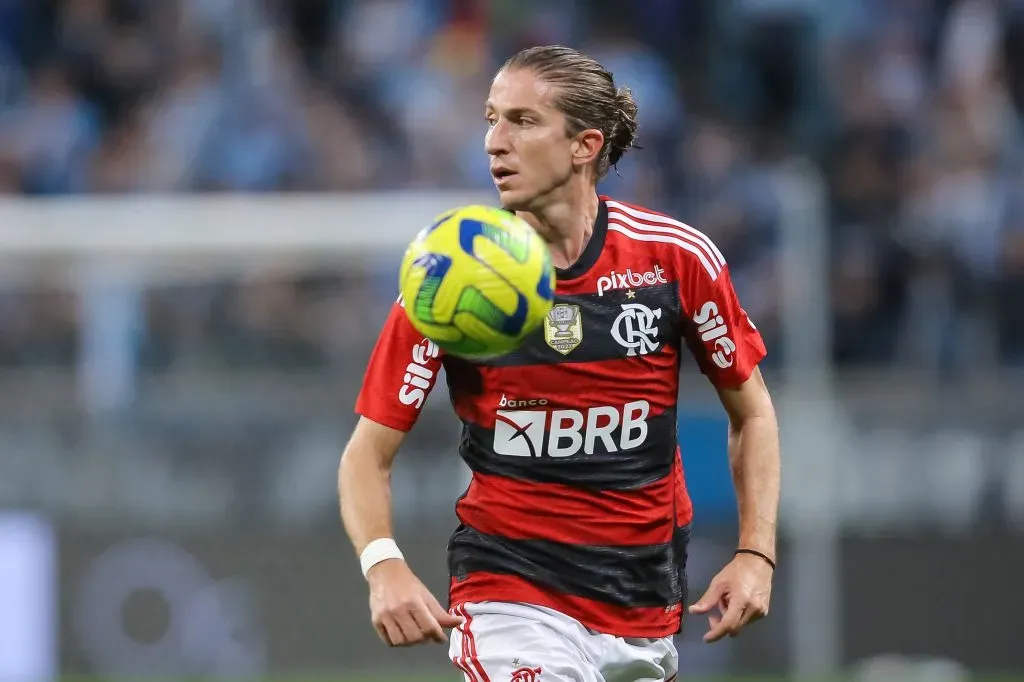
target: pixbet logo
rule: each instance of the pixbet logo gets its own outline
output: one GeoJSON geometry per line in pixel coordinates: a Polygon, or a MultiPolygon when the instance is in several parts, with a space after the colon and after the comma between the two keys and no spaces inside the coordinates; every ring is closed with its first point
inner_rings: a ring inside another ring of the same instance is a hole
{"type": "Polygon", "coordinates": [[[628,403],[620,407],[612,406],[592,407],[585,411],[573,410],[534,411],[526,410],[497,410],[494,436],[494,450],[496,454],[508,456],[565,458],[583,453],[593,455],[599,442],[607,453],[629,450],[639,447],[646,441],[649,431],[647,420],[650,414],[650,403],[642,400],[628,403]]]}
{"type": "Polygon", "coordinates": [[[653,270],[643,273],[634,273],[630,268],[623,273],[611,272],[606,276],[599,278],[597,285],[597,292],[599,297],[603,297],[605,292],[611,290],[634,288],[646,285],[664,284],[668,282],[664,275],[664,269],[656,264],[653,270]]]}
{"type": "Polygon", "coordinates": [[[423,405],[431,388],[435,375],[434,371],[427,366],[430,360],[437,358],[440,351],[438,346],[428,339],[424,339],[412,348],[412,361],[407,365],[402,386],[399,391],[399,399],[402,404],[420,409],[423,405]]]}
{"type": "Polygon", "coordinates": [[[718,306],[712,301],[705,302],[692,320],[698,325],[697,331],[702,341],[707,344],[711,344],[712,352],[711,358],[715,365],[722,369],[727,369],[734,364],[735,343],[728,336],[729,330],[724,318],[720,313],[718,306]]]}

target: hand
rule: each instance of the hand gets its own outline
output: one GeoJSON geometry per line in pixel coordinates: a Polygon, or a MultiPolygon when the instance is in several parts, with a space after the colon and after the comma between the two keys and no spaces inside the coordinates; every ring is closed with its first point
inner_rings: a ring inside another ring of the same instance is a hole
{"type": "Polygon", "coordinates": [[[381,639],[390,646],[409,646],[431,641],[442,643],[448,641],[443,628],[452,628],[462,624],[462,618],[450,614],[443,609],[437,600],[415,575],[403,560],[390,559],[373,566],[369,571],[367,577],[370,587],[370,606],[372,622],[381,639]]]}
{"type": "Polygon", "coordinates": [[[705,595],[689,609],[691,614],[709,614],[710,629],[703,638],[706,643],[716,642],[727,636],[737,636],[743,627],[768,615],[774,569],[763,558],[739,553],[712,581],[705,595]]]}

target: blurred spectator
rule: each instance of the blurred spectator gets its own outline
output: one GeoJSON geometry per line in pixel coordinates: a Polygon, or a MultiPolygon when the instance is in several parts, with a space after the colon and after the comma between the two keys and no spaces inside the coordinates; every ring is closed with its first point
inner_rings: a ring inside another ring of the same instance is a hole
{"type": "Polygon", "coordinates": [[[162,190],[187,190],[194,187],[195,174],[200,156],[217,120],[224,114],[227,104],[227,93],[222,86],[223,55],[219,48],[209,43],[197,42],[183,46],[181,58],[173,63],[164,83],[152,99],[143,103],[146,134],[153,153],[146,158],[153,172],[155,187],[162,190]]]}
{"type": "Polygon", "coordinates": [[[34,70],[24,98],[0,116],[0,145],[5,155],[16,163],[20,170],[22,191],[29,194],[54,194],[80,191],[84,186],[87,155],[95,143],[98,131],[95,113],[86,101],[75,92],[66,69],[60,62],[45,62],[34,70]]]}
{"type": "MultiPolygon", "coordinates": [[[[1022,295],[1024,52],[1024,3],[987,0],[808,1],[775,0],[648,2],[634,11],[614,2],[469,0],[169,0],[153,3],[118,0],[0,1],[0,192],[32,194],[217,191],[254,192],[489,187],[481,110],[492,72],[510,53],[527,45],[557,41],[579,46],[604,62],[635,94],[641,106],[641,144],[610,174],[602,190],[672,212],[710,234],[725,252],[749,312],[770,339],[778,332],[777,260],[780,222],[787,219],[775,185],[789,157],[810,154],[821,169],[827,190],[826,228],[831,241],[835,359],[842,365],[905,363],[942,373],[1024,361],[1024,334],[1016,321],[1022,295]]],[[[312,311],[360,310],[362,280],[330,276],[311,288],[297,274],[145,292],[144,366],[159,369],[200,357],[234,366],[322,366],[338,362],[341,335],[311,320],[312,311]]],[[[31,313],[39,298],[16,296],[19,321],[0,332],[5,358],[73,358],[74,316],[31,313]],[[46,328],[60,352],[21,352],[18,345],[46,328]]]]}

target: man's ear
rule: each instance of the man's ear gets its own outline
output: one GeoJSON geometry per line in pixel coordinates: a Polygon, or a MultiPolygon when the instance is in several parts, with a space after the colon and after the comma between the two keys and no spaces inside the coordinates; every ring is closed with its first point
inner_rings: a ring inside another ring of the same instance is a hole
{"type": "Polygon", "coordinates": [[[599,156],[604,144],[604,135],[600,130],[594,129],[585,129],[576,135],[575,139],[572,146],[573,160],[575,164],[581,165],[585,165],[596,161],[599,156]]]}

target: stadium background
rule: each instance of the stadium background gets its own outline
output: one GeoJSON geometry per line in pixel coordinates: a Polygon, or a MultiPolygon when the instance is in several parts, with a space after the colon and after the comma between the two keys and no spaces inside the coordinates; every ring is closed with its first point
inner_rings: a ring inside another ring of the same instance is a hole
{"type": "MultiPolygon", "coordinates": [[[[1019,387],[1024,368],[1024,2],[962,0],[0,0],[0,360],[0,679],[16,682],[151,675],[169,680],[326,675],[337,680],[451,679],[440,647],[390,652],[377,641],[367,619],[364,585],[337,519],[335,473],[364,363],[395,289],[395,266],[403,244],[436,210],[471,200],[493,201],[482,143],[481,103],[499,59],[529,44],[564,42],[591,52],[637,92],[643,143],[604,184],[604,191],[675,214],[713,236],[729,260],[742,298],[772,349],[766,370],[782,414],[786,471],[780,565],[771,618],[734,641],[703,647],[698,620],[679,641],[687,680],[722,675],[803,675],[816,680],[840,671],[876,680],[946,680],[993,673],[1024,679],[1024,408],[1019,387]]],[[[440,591],[445,540],[467,475],[452,449],[458,429],[439,390],[400,461],[393,486],[399,537],[416,570],[440,591]]],[[[702,379],[687,367],[681,421],[687,469],[697,508],[691,582],[699,590],[730,554],[736,532],[720,412],[702,379]]]]}

